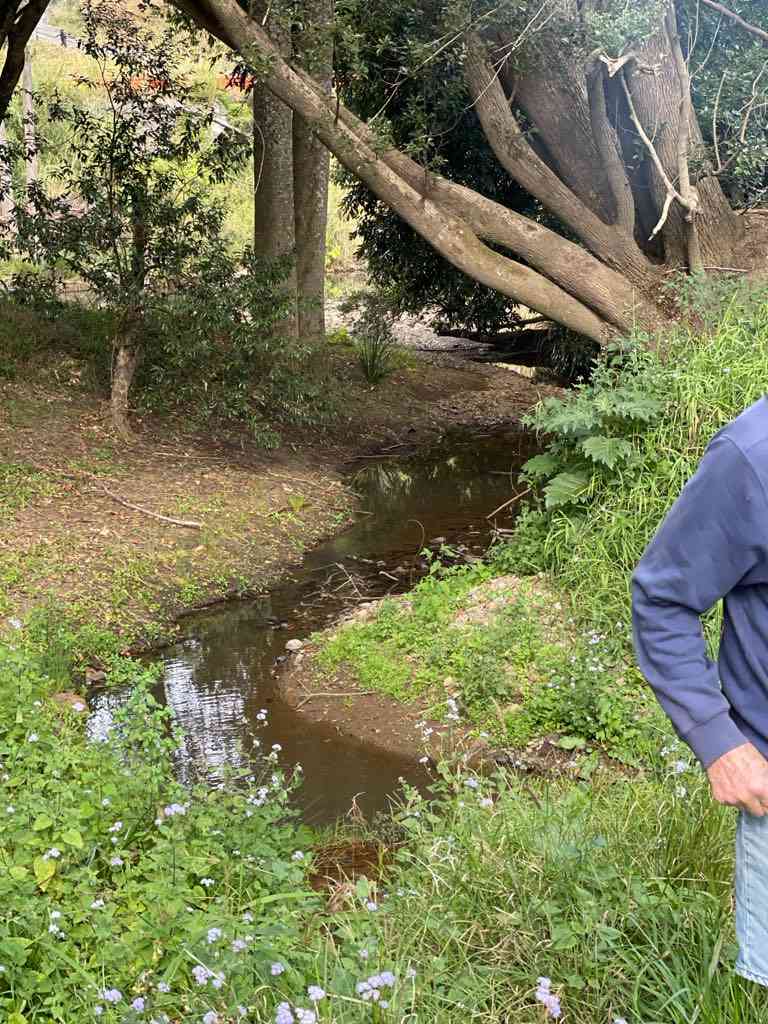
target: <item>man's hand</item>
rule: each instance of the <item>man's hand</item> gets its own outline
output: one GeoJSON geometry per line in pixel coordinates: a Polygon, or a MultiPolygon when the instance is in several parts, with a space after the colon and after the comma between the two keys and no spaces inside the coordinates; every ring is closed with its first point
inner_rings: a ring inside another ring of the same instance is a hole
{"type": "Polygon", "coordinates": [[[713,798],[720,803],[740,808],[755,816],[765,816],[768,812],[768,760],[750,743],[746,743],[731,750],[711,764],[707,770],[713,798]]]}

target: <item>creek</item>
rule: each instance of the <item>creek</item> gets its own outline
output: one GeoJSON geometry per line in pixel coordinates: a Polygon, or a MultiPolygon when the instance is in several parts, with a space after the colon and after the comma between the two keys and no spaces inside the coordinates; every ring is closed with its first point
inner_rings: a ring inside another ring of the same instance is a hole
{"type": "MultiPolygon", "coordinates": [[[[356,603],[410,590],[429,568],[423,549],[441,550],[447,560],[470,561],[482,555],[492,538],[496,519],[487,517],[515,493],[518,469],[535,451],[535,439],[524,430],[480,435],[454,435],[426,453],[401,456],[394,453],[359,461],[350,473],[349,484],[358,497],[354,524],[307,553],[300,566],[260,597],[224,604],[182,620],[186,638],[159,653],[163,672],[155,696],[170,707],[185,736],[178,757],[178,773],[186,781],[204,778],[214,782],[225,768],[258,772],[273,744],[280,744],[279,761],[286,769],[301,763],[304,781],[296,796],[305,821],[312,825],[330,824],[349,811],[353,798],[366,817],[386,809],[402,778],[418,786],[426,780],[419,764],[340,736],[330,724],[308,722],[281,700],[275,686],[275,669],[285,657],[286,643],[326,627],[356,603]],[[258,717],[267,711],[266,724],[258,717]]],[[[114,712],[127,700],[127,691],[108,687],[92,693],[90,731],[96,737],[109,729],[114,712]]],[[[498,519],[508,528],[511,516],[506,510],[498,519]]]]}

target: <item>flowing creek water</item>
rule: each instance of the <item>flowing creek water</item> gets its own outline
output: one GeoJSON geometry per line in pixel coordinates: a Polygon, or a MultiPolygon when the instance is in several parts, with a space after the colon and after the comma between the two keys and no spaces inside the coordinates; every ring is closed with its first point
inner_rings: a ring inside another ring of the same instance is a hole
{"type": "MultiPolygon", "coordinates": [[[[171,708],[186,737],[177,759],[182,779],[216,778],[224,767],[256,771],[274,742],[281,744],[280,761],[286,768],[301,763],[304,781],[296,796],[306,822],[316,825],[330,823],[348,812],[354,798],[366,816],[385,809],[401,778],[420,786],[426,779],[416,760],[405,760],[338,735],[332,725],[308,722],[280,699],[274,683],[275,667],[284,656],[286,642],[326,627],[344,611],[361,600],[408,591],[427,571],[422,549],[446,546],[455,550],[459,559],[473,559],[487,549],[494,525],[487,517],[515,492],[515,477],[522,463],[536,451],[529,432],[509,432],[453,438],[419,456],[377,458],[358,462],[349,479],[360,508],[352,526],[310,551],[298,568],[261,597],[229,603],[184,619],[186,638],[160,653],[163,673],[155,695],[171,708]],[[264,708],[268,713],[266,725],[257,717],[264,708]]],[[[128,699],[126,690],[105,688],[92,694],[90,732],[96,737],[109,729],[114,712],[128,699]]]]}

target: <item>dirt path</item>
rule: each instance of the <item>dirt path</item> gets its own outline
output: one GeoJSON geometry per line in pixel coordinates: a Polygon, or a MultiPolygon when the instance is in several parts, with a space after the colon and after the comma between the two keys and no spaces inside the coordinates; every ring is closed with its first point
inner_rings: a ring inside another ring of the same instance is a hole
{"type": "Polygon", "coordinates": [[[208,434],[192,433],[184,423],[148,418],[139,424],[139,442],[128,448],[113,435],[106,404],[84,388],[76,368],[65,363],[31,382],[22,372],[16,381],[0,381],[0,628],[8,629],[9,620],[27,620],[33,609],[54,606],[86,631],[114,630],[131,643],[153,643],[165,635],[177,612],[234,594],[261,590],[316,541],[346,524],[355,501],[344,485],[345,466],[356,457],[394,444],[425,445],[449,429],[497,426],[515,420],[549,390],[504,369],[467,363],[451,353],[418,354],[374,390],[362,381],[351,350],[337,354],[335,372],[343,376],[347,399],[345,420],[322,433],[286,429],[281,449],[269,453],[255,447],[244,433],[222,428],[208,434]],[[146,513],[199,522],[199,529],[173,525],[146,513]],[[147,510],[134,512],[115,498],[147,510]]]}

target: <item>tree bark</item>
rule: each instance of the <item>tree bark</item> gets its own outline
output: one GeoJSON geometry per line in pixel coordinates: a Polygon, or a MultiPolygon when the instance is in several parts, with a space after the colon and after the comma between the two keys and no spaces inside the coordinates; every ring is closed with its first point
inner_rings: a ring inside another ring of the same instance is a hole
{"type": "Polygon", "coordinates": [[[112,421],[117,432],[124,441],[130,442],[136,439],[129,420],[129,394],[140,356],[140,349],[136,341],[136,325],[129,324],[116,340],[114,348],[115,355],[113,364],[110,401],[112,421]]]}
{"type": "MultiPolygon", "coordinates": [[[[296,244],[294,211],[293,112],[289,106],[270,91],[262,81],[254,86],[252,99],[254,142],[254,252],[269,261],[289,256],[294,260],[283,286],[290,299],[293,312],[281,326],[281,334],[287,338],[296,337],[298,330],[297,295],[297,277],[295,261],[296,244]]],[[[256,4],[253,12],[256,19],[263,23],[281,56],[290,60],[292,50],[290,26],[278,15],[271,15],[264,5],[256,4]]]]}
{"type": "MultiPolygon", "coordinates": [[[[325,337],[325,275],[330,153],[316,135],[311,125],[299,114],[293,113],[293,155],[296,270],[298,301],[298,334],[305,341],[325,337]]],[[[301,64],[330,98],[331,93],[333,62],[333,36],[334,0],[305,0],[302,9],[303,27],[294,35],[294,51],[301,64]]]]}
{"type": "Polygon", "coordinates": [[[34,88],[31,51],[28,47],[25,53],[25,58],[22,79],[23,121],[23,127],[25,158],[26,185],[28,189],[37,182],[39,175],[35,110],[34,101],[34,88]]]}
{"type": "Polygon", "coordinates": [[[4,44],[7,46],[4,63],[0,72],[0,122],[5,119],[12,96],[23,70],[25,49],[33,33],[49,5],[50,0],[28,0],[26,6],[22,6],[21,0],[6,0],[0,15],[0,49],[4,44]]]}
{"type": "Polygon", "coordinates": [[[634,237],[619,226],[605,223],[583,203],[535,152],[525,138],[513,114],[495,71],[488,60],[484,44],[476,35],[469,39],[466,66],[467,83],[485,134],[499,162],[524,189],[534,196],[564,224],[571,228],[587,247],[603,261],[621,272],[642,289],[651,287],[654,273],[651,263],[635,243],[634,237]]]}
{"type": "MultiPolygon", "coordinates": [[[[662,21],[658,32],[639,49],[636,62],[627,65],[629,89],[640,121],[652,142],[667,176],[676,182],[679,169],[679,143],[681,132],[688,135],[688,153],[703,149],[703,139],[700,127],[690,105],[685,105],[689,112],[688,127],[681,126],[681,86],[666,21],[662,21]]],[[[704,263],[720,263],[727,259],[741,237],[743,226],[729,205],[717,178],[710,176],[700,181],[697,187],[699,210],[696,220],[702,259],[704,263]]],[[[672,203],[662,234],[666,262],[670,265],[687,266],[689,233],[685,210],[679,203],[672,203]]],[[[649,179],[657,216],[661,216],[668,190],[661,174],[649,159],[649,179]]],[[[669,18],[675,17],[674,9],[669,7],[669,18]]]]}

